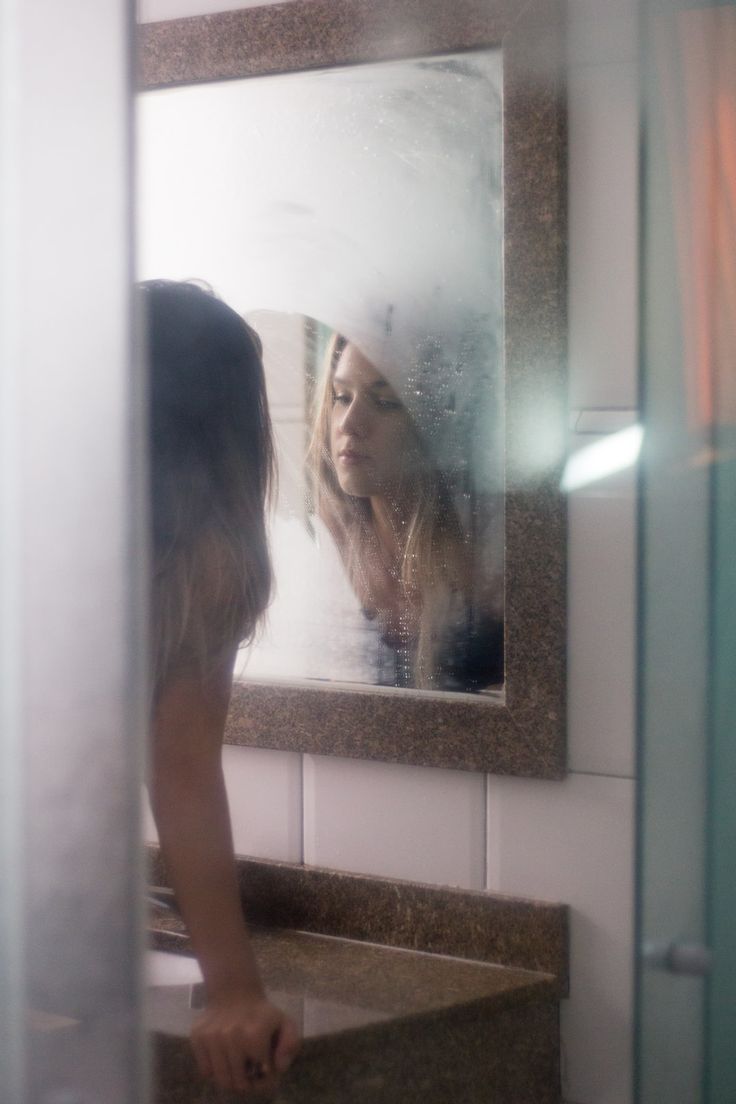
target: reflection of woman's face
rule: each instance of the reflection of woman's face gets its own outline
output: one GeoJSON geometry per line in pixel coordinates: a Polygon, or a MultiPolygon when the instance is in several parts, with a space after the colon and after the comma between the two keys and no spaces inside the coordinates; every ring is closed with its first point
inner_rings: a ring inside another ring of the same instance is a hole
{"type": "Polygon", "coordinates": [[[420,454],[417,438],[407,411],[392,388],[367,359],[352,345],[348,344],[339,359],[332,382],[332,403],[330,423],[330,450],[340,487],[347,494],[362,497],[380,496],[395,490],[411,469],[416,469],[420,454]]]}

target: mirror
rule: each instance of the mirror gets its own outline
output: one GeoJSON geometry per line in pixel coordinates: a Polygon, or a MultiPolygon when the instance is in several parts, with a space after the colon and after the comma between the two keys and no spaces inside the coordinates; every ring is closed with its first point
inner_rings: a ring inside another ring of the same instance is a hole
{"type": "Polygon", "coordinates": [[[203,276],[257,330],[263,343],[269,401],[277,442],[280,494],[271,535],[276,592],[263,638],[241,653],[240,677],[302,678],[441,691],[482,692],[503,682],[503,424],[501,55],[495,50],[162,90],[146,94],[139,105],[139,270],[142,278],[203,276]]]}
{"type": "Polygon", "coordinates": [[[391,7],[393,24],[366,30],[356,0],[297,1],[269,12],[283,27],[266,26],[258,8],[140,28],[144,93],[138,103],[138,266],[140,278],[205,279],[260,334],[279,456],[280,486],[271,539],[277,585],[267,630],[238,666],[230,729],[234,742],[557,777],[563,761],[564,513],[557,488],[562,450],[561,302],[562,119],[554,60],[560,29],[530,5],[472,5],[449,30],[435,12],[417,29],[408,2],[371,8],[379,24],[391,7]],[[329,14],[334,34],[306,63],[300,56],[319,7],[329,14]]]}

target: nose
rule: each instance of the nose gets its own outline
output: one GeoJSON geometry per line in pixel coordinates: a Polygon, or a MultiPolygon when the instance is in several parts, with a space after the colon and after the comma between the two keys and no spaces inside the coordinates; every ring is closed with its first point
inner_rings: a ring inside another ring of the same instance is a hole
{"type": "Polygon", "coordinates": [[[352,399],[350,403],[344,410],[340,425],[341,432],[347,436],[364,437],[367,432],[368,426],[365,407],[361,397],[356,395],[352,399]]]}

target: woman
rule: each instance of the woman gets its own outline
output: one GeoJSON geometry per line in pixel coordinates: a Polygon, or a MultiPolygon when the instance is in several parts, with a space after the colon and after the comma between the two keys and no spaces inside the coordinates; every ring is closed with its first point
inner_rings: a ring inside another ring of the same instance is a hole
{"type": "Polygon", "coordinates": [[[265,996],[244,922],[237,883],[220,753],[238,644],[252,639],[269,600],[271,581],[265,513],[273,471],[272,445],[259,338],[234,311],[197,285],[155,281],[140,285],[149,357],[149,429],[153,542],[152,619],[153,698],[150,796],[166,867],[203,973],[208,1006],[191,1033],[199,1071],[224,1090],[272,1092],[299,1045],[296,1027],[265,996]]]}
{"type": "Polygon", "coordinates": [[[354,344],[336,333],[329,344],[324,382],[319,398],[308,459],[313,481],[316,510],[333,536],[365,615],[379,623],[383,641],[396,657],[390,683],[427,689],[475,690],[503,679],[503,627],[487,582],[477,577],[476,550],[463,532],[448,481],[433,463],[409,413],[394,388],[354,344]]]}

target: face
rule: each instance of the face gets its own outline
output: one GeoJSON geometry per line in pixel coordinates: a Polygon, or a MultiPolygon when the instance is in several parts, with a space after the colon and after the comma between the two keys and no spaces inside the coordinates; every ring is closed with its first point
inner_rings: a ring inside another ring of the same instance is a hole
{"type": "Polygon", "coordinates": [[[339,359],[332,382],[332,403],[330,423],[330,450],[340,486],[345,493],[360,497],[376,497],[398,492],[402,482],[420,463],[419,444],[409,416],[394,390],[357,348],[348,344],[339,359]]]}

